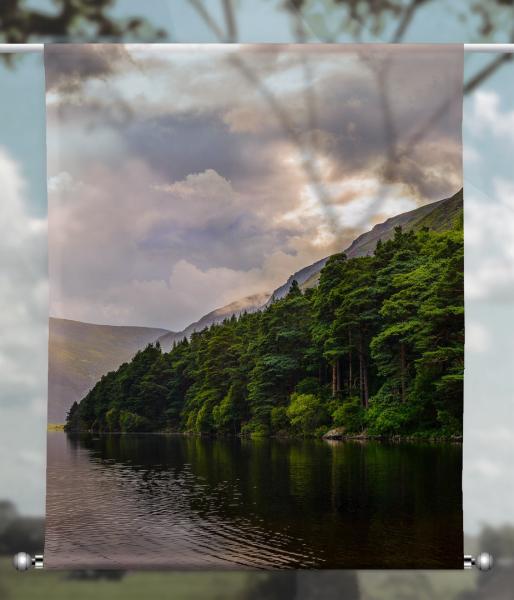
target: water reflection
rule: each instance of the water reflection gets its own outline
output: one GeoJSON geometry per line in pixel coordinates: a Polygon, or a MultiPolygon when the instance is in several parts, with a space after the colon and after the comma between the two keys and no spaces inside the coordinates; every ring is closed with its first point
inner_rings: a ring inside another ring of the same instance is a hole
{"type": "Polygon", "coordinates": [[[183,568],[395,568],[462,568],[461,447],[457,445],[429,445],[365,443],[328,444],[322,441],[221,439],[158,435],[113,435],[69,437],[61,433],[49,433],[47,529],[45,553],[47,566],[150,568],[168,567],[183,568]]]}

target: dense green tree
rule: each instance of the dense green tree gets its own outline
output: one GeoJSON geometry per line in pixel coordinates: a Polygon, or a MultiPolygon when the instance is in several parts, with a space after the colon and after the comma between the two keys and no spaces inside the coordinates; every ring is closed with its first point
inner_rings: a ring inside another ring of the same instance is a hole
{"type": "Polygon", "coordinates": [[[287,297],[274,303],[261,315],[257,338],[254,350],[256,354],[255,365],[250,374],[248,385],[253,432],[266,434],[270,432],[271,409],[276,406],[287,406],[297,383],[314,369],[312,363],[306,359],[307,350],[311,344],[310,326],[311,322],[311,303],[302,293],[296,281],[293,281],[287,297]]]}
{"type": "Polygon", "coordinates": [[[327,419],[326,407],[320,398],[313,394],[308,394],[292,393],[291,400],[286,412],[292,426],[305,435],[309,435],[319,427],[326,423],[327,419]]]}

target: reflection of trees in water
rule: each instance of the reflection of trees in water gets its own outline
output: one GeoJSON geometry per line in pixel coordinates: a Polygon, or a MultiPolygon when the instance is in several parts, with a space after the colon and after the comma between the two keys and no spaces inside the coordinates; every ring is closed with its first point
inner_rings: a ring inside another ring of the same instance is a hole
{"type": "Polygon", "coordinates": [[[381,444],[373,442],[329,444],[312,440],[250,440],[237,438],[217,439],[183,436],[143,435],[94,435],[70,436],[70,442],[88,449],[89,460],[110,469],[119,464],[126,475],[131,470],[136,476],[121,477],[142,510],[154,514],[172,509],[182,517],[189,515],[190,521],[203,523],[210,535],[218,536],[217,523],[230,524],[231,531],[245,531],[258,542],[266,541],[285,553],[289,565],[297,554],[301,565],[322,564],[332,568],[343,563],[364,566],[403,564],[413,566],[412,560],[425,561],[435,567],[448,560],[448,556],[458,556],[458,568],[463,554],[460,474],[461,468],[460,446],[381,444]],[[383,556],[381,549],[386,540],[389,546],[396,544],[396,551],[383,556]],[[426,557],[419,556],[423,548],[427,549],[426,557]],[[409,538],[403,543],[402,531],[409,538]]]}

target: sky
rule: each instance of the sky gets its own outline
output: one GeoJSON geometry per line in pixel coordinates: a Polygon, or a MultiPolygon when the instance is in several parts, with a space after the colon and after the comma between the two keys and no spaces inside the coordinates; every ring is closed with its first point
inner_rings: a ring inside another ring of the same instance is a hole
{"type": "MultiPolygon", "coordinates": [[[[514,454],[513,381],[514,363],[514,224],[512,155],[514,151],[514,96],[512,92],[512,65],[501,69],[483,85],[465,98],[463,126],[464,139],[466,330],[465,426],[463,486],[464,490],[464,532],[475,536],[483,525],[513,524],[514,474],[512,468],[514,454]]],[[[0,177],[2,184],[0,255],[2,262],[0,297],[2,335],[0,341],[0,497],[11,499],[23,514],[44,515],[47,359],[48,282],[46,260],[47,236],[46,232],[43,62],[40,56],[24,56],[13,72],[0,63],[0,118],[9,113],[11,123],[24,123],[17,128],[3,120],[0,127],[0,177]],[[31,134],[17,139],[16,130],[30,130],[31,134]],[[25,82],[25,87],[15,87],[15,80],[25,82]],[[33,109],[27,111],[27,101],[34,101],[33,109]]],[[[471,41],[464,30],[434,10],[416,20],[408,36],[408,40],[471,41]]],[[[284,20],[276,19],[272,24],[245,13],[244,19],[249,23],[253,19],[252,40],[260,34],[264,39],[271,30],[277,41],[286,41],[290,35],[284,20]]],[[[206,31],[196,20],[180,29],[183,41],[205,41],[206,31]]],[[[484,55],[466,57],[466,71],[468,76],[491,57],[484,55]]]]}
{"type": "Polygon", "coordinates": [[[461,111],[462,49],[446,47],[435,50],[378,47],[374,49],[268,46],[265,50],[254,46],[102,46],[88,47],[53,47],[46,58],[49,201],[50,309],[52,316],[96,323],[161,327],[177,331],[214,309],[253,294],[273,291],[297,270],[349,246],[358,235],[387,218],[454,194],[462,187],[461,140],[461,111]],[[386,86],[391,108],[383,110],[382,86],[386,86]],[[387,74],[384,82],[376,74],[387,74]]]}
{"type": "Polygon", "coordinates": [[[45,429],[46,413],[48,290],[47,261],[47,226],[45,176],[44,75],[42,57],[37,55],[23,55],[11,68],[0,61],[0,182],[1,190],[0,213],[0,328],[2,333],[0,337],[0,498],[11,498],[24,511],[30,514],[40,514],[44,509],[45,429]]]}
{"type": "Polygon", "coordinates": [[[45,80],[41,57],[36,55],[28,55],[23,57],[17,56],[10,67],[0,64],[0,87],[2,98],[0,117],[0,136],[2,145],[8,148],[10,154],[21,170],[31,213],[36,217],[46,217],[47,209],[46,189],[40,183],[46,179],[46,165],[41,156],[41,150],[45,144],[45,131],[41,125],[45,118],[45,102],[41,92],[44,88],[45,80]]]}

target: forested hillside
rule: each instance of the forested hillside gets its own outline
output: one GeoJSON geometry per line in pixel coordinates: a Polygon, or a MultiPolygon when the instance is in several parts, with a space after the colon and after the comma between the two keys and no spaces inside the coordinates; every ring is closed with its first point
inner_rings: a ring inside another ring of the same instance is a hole
{"type": "Polygon", "coordinates": [[[67,419],[67,430],[121,431],[125,432],[171,430],[215,434],[321,434],[333,426],[343,426],[348,433],[365,431],[373,435],[416,434],[446,436],[462,433],[463,366],[464,362],[463,233],[462,210],[445,231],[404,231],[398,226],[392,239],[378,243],[373,255],[348,259],[344,253],[332,256],[321,271],[318,287],[302,292],[295,281],[286,297],[274,302],[263,311],[230,318],[177,343],[169,353],[163,353],[158,343],[138,352],[132,361],[104,376],[79,404],[74,403],[67,419]]]}

